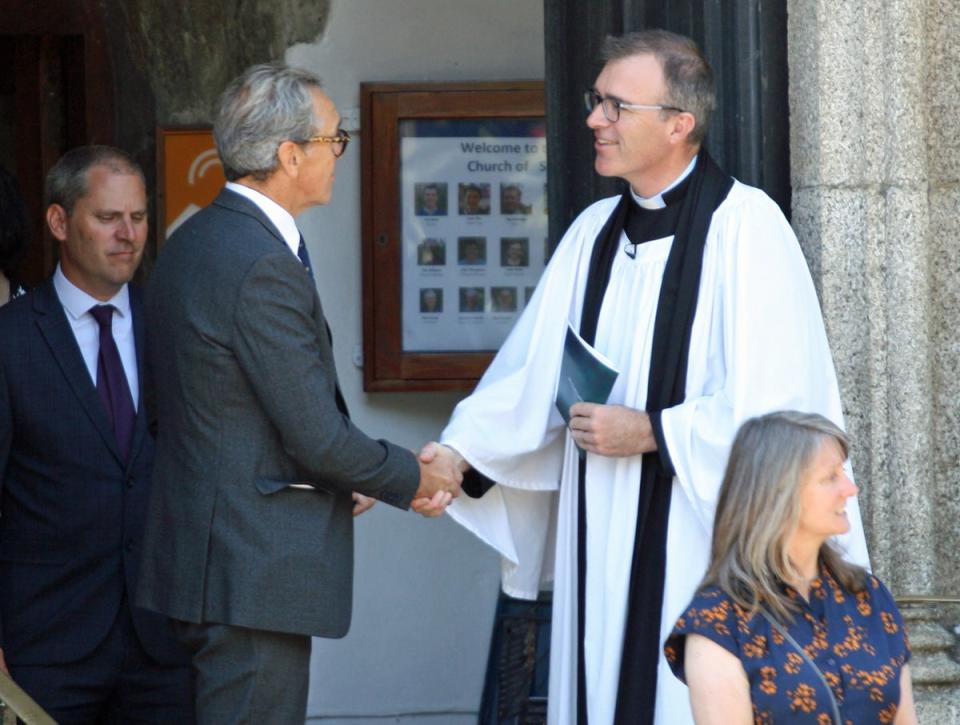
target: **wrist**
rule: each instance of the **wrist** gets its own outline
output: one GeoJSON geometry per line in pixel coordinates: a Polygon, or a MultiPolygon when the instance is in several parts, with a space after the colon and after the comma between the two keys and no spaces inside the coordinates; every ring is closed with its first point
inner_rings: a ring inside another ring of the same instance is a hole
{"type": "Polygon", "coordinates": [[[658,446],[657,440],[655,436],[652,418],[650,414],[645,411],[636,411],[637,420],[635,441],[638,449],[635,453],[638,455],[656,451],[658,446]]]}
{"type": "Polygon", "coordinates": [[[471,467],[464,457],[454,448],[447,444],[440,444],[445,448],[449,450],[454,457],[454,465],[460,473],[466,473],[471,467]]]}

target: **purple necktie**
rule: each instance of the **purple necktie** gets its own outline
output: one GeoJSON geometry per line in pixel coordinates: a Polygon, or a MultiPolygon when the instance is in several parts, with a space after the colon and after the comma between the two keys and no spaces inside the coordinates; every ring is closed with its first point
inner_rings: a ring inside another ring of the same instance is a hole
{"type": "Polygon", "coordinates": [[[120,453],[125,462],[129,456],[135,417],[135,412],[129,386],[112,332],[112,316],[115,308],[111,305],[99,305],[91,308],[90,312],[99,325],[99,349],[96,387],[113,426],[120,453]]]}

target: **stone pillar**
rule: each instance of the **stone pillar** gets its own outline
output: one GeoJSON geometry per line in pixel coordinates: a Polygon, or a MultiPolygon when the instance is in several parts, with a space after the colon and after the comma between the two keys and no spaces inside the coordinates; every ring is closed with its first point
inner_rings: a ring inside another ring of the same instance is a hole
{"type": "MultiPolygon", "coordinates": [[[[793,224],[808,259],[818,289],[835,358],[853,450],[853,460],[873,567],[897,597],[960,597],[960,462],[960,139],[960,50],[954,41],[960,30],[960,4],[951,0],[788,0],[793,224]]],[[[904,606],[915,645],[914,675],[921,721],[960,722],[960,673],[953,630],[960,618],[960,607],[904,606]]]]}
{"type": "Polygon", "coordinates": [[[946,611],[933,604],[919,603],[915,604],[903,603],[901,609],[909,634],[913,657],[911,668],[920,723],[960,723],[960,667],[955,658],[957,654],[955,636],[940,622],[949,617],[946,611]]]}

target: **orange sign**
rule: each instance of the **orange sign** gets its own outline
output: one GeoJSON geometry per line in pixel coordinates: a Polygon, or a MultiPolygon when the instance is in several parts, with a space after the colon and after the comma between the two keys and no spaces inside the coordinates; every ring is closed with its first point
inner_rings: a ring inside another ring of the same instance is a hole
{"type": "Polygon", "coordinates": [[[161,228],[157,231],[161,240],[165,240],[188,218],[213,201],[225,184],[223,169],[216,150],[211,130],[207,128],[158,129],[158,144],[160,181],[158,207],[162,210],[161,228]]]}

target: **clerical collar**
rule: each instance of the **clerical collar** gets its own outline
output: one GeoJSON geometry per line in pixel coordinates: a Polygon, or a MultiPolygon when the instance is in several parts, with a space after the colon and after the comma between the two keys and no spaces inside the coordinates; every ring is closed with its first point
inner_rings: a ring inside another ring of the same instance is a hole
{"type": "Polygon", "coordinates": [[[669,196],[667,193],[676,187],[689,177],[695,167],[699,155],[696,154],[685,169],[675,180],[659,193],[651,197],[646,198],[639,196],[630,186],[630,192],[636,204],[645,209],[658,209],[663,208],[668,205],[669,199],[665,200],[665,196],[669,196]]]}
{"type": "Polygon", "coordinates": [[[636,258],[637,246],[642,243],[674,235],[678,224],[683,200],[692,179],[692,173],[696,163],[696,156],[680,176],[660,193],[653,197],[647,198],[639,197],[630,186],[631,203],[627,211],[623,229],[628,240],[623,249],[624,253],[632,259],[636,258]]]}

